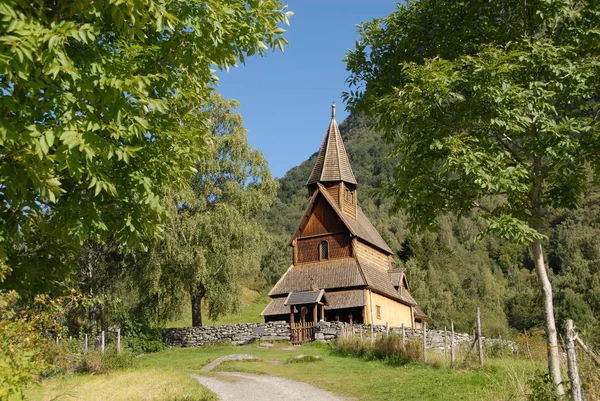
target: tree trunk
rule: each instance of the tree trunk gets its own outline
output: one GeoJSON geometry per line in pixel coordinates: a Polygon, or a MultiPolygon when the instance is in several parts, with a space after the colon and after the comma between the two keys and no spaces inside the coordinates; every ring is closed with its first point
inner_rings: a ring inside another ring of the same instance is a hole
{"type": "Polygon", "coordinates": [[[202,327],[202,317],[201,304],[203,297],[200,293],[193,291],[190,294],[191,299],[192,313],[192,327],[202,327]]]}
{"type": "Polygon", "coordinates": [[[565,393],[561,378],[559,354],[556,325],[555,323],[553,303],[553,296],[551,284],[549,280],[543,256],[541,240],[536,238],[530,245],[535,264],[537,275],[541,285],[544,304],[544,311],[546,326],[547,352],[549,374],[556,388],[558,395],[562,398],[565,393]]]}

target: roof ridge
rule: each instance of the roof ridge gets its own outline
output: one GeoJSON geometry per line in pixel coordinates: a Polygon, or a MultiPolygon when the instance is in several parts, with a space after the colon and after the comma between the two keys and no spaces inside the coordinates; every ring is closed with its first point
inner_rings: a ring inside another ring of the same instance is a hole
{"type": "Polygon", "coordinates": [[[324,142],[325,146],[325,151],[323,159],[323,164],[321,168],[321,173],[319,177],[319,182],[323,180],[323,175],[325,171],[326,161],[327,163],[327,157],[329,153],[329,145],[330,137],[331,133],[329,128],[326,134],[326,138],[324,142]]]}
{"type": "MultiPolygon", "coordinates": [[[[341,158],[340,149],[340,145],[341,144],[337,143],[342,141],[341,137],[341,133],[339,133],[339,129],[337,126],[337,122],[333,116],[332,119],[332,123],[334,130],[335,139],[336,147],[336,153],[338,161],[337,165],[340,178],[342,178],[341,158]]],[[[343,146],[343,141],[342,143],[342,148],[343,146]]]]}

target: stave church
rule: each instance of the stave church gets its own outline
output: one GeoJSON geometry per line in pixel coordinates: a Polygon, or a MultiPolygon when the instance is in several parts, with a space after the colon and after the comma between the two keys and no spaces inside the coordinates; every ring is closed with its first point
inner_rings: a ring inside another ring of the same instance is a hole
{"type": "Polygon", "coordinates": [[[270,302],[261,314],[266,321],[315,322],[319,320],[412,327],[419,328],[428,318],[419,307],[410,293],[405,270],[394,268],[392,251],[361,209],[358,199],[358,184],[352,170],[335,117],[335,105],[332,105],[331,120],[311,174],[307,182],[309,201],[304,214],[292,236],[290,244],[293,248],[293,263],[269,292],[270,302]]]}

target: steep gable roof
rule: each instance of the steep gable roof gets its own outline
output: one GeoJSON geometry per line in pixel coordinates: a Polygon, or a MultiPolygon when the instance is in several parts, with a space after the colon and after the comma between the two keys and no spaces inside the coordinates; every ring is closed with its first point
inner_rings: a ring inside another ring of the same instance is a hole
{"type": "Polygon", "coordinates": [[[318,154],[311,174],[307,182],[307,186],[319,182],[338,181],[342,181],[356,185],[357,183],[351,168],[349,161],[335,117],[335,105],[332,105],[332,117],[324,140],[318,154]]]}
{"type": "Polygon", "coordinates": [[[292,237],[292,240],[298,237],[310,217],[313,206],[320,193],[326,200],[346,227],[347,227],[351,234],[389,254],[393,254],[393,252],[386,243],[376,229],[371,223],[359,206],[356,220],[344,215],[328,192],[322,184],[317,183],[317,188],[310,198],[302,218],[297,228],[292,237]]]}

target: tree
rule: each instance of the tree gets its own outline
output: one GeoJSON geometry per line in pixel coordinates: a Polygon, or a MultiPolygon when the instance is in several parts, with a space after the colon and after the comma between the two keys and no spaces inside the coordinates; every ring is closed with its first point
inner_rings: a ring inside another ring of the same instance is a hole
{"type": "Polygon", "coordinates": [[[264,229],[255,218],[258,212],[268,208],[277,192],[277,181],[273,179],[262,154],[249,146],[240,115],[230,110],[240,107],[237,102],[225,100],[217,95],[212,95],[210,106],[200,111],[199,119],[210,121],[211,142],[209,154],[196,164],[197,172],[191,180],[188,189],[166,192],[165,202],[170,218],[161,239],[151,241],[147,258],[142,256],[138,262],[137,281],[141,287],[140,293],[151,308],[164,318],[180,310],[180,304],[188,295],[192,306],[192,326],[202,326],[202,301],[206,303],[211,319],[236,309],[244,280],[257,275],[260,270],[260,262],[266,241],[264,229]]]}
{"type": "Polygon", "coordinates": [[[264,55],[269,47],[282,49],[287,43],[278,24],[287,23],[290,15],[278,0],[255,1],[189,0],[98,1],[36,0],[29,2],[7,0],[0,5],[0,257],[9,251],[9,265],[15,264],[15,253],[25,246],[24,227],[37,224],[40,215],[52,223],[44,225],[56,236],[82,241],[85,237],[103,241],[110,235],[120,242],[130,242],[155,235],[165,214],[161,201],[163,187],[183,185],[193,172],[194,164],[207,150],[208,131],[201,129],[208,121],[198,121],[190,111],[207,104],[216,81],[212,68],[228,69],[252,54],[264,55]]]}
{"type": "Polygon", "coordinates": [[[591,164],[600,169],[597,95],[600,91],[598,81],[600,50],[597,34],[600,23],[598,4],[594,1],[575,2],[564,0],[524,2],[507,1],[489,2],[475,0],[449,4],[440,0],[430,0],[401,6],[387,18],[364,24],[361,29],[361,40],[348,55],[349,83],[359,88],[346,94],[351,106],[377,119],[376,125],[393,145],[392,155],[397,162],[393,180],[383,192],[393,198],[395,211],[404,210],[414,227],[434,227],[439,214],[449,211],[461,215],[475,209],[485,226],[481,234],[492,232],[530,247],[543,295],[550,375],[560,396],[564,393],[560,374],[552,289],[545,264],[543,246],[549,209],[577,208],[586,188],[586,167],[591,164]],[[460,25],[455,20],[466,16],[460,25]]]}

